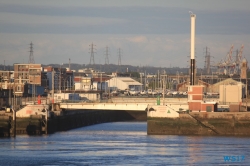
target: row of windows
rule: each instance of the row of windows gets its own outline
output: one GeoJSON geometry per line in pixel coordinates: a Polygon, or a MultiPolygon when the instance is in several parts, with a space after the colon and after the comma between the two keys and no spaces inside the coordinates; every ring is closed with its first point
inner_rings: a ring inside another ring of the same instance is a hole
{"type": "Polygon", "coordinates": [[[9,76],[9,73],[1,73],[2,76],[9,76]]]}

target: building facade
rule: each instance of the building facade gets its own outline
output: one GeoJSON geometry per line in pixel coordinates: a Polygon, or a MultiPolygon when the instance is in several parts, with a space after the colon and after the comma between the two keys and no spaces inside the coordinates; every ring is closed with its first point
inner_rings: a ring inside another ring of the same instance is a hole
{"type": "Polygon", "coordinates": [[[246,79],[247,78],[247,74],[248,64],[246,59],[243,59],[242,63],[241,61],[241,74],[240,75],[241,79],[246,79]]]}
{"type": "Polygon", "coordinates": [[[14,64],[14,82],[16,83],[20,83],[24,84],[27,83],[32,84],[41,85],[41,64],[14,64]]]}

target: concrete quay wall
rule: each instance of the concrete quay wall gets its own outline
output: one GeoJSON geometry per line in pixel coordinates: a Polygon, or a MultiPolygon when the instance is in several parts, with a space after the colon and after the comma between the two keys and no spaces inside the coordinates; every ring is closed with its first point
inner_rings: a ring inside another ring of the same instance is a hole
{"type": "Polygon", "coordinates": [[[76,128],[91,125],[109,122],[124,121],[146,121],[147,117],[146,115],[146,111],[142,112],[143,111],[116,111],[112,110],[106,111],[98,110],[92,111],[94,110],[67,110],[63,111],[55,111],[53,116],[48,120],[46,126],[44,122],[45,118],[46,117],[38,115],[31,116],[28,118],[17,118],[15,128],[14,127],[14,122],[11,115],[5,115],[0,116],[0,137],[10,137],[14,135],[14,128],[16,135],[21,135],[25,134],[30,135],[39,135],[49,133],[47,134],[53,133],[59,131],[65,131],[76,128]]]}
{"type": "Polygon", "coordinates": [[[180,118],[148,118],[147,123],[147,133],[150,135],[205,135],[228,136],[250,136],[250,112],[239,112],[235,113],[227,112],[207,112],[205,113],[200,113],[180,114],[180,118]]]}

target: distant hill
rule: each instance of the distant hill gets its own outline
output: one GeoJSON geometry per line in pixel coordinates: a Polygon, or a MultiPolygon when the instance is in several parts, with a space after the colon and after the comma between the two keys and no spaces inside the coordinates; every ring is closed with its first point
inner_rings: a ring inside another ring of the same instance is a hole
{"type": "MultiPolygon", "coordinates": [[[[165,70],[167,75],[177,75],[178,73],[181,75],[187,75],[189,71],[189,68],[183,68],[175,67],[169,68],[163,67],[143,66],[136,66],[126,65],[122,65],[108,64],[110,65],[98,64],[93,65],[85,64],[81,64],[71,63],[71,65],[70,65],[72,70],[77,70],[87,68],[92,68],[96,70],[101,71],[108,73],[117,72],[121,73],[130,72],[140,72],[150,74],[157,74],[158,72],[163,73],[165,70]]],[[[60,64],[46,64],[48,65],[42,64],[43,68],[45,66],[62,67],[65,67],[63,68],[69,67],[68,63],[64,63],[64,64],[60,66],[60,64]]],[[[0,65],[0,70],[9,70],[14,70],[13,68],[13,64],[12,66],[8,66],[0,65]]],[[[200,75],[202,69],[197,69],[197,75],[200,75]]],[[[204,71],[203,74],[205,74],[204,71]]]]}
{"type": "MultiPolygon", "coordinates": [[[[166,72],[166,74],[177,74],[177,72],[184,74],[187,74],[189,69],[187,68],[181,68],[177,67],[169,68],[156,67],[148,66],[140,66],[122,65],[118,66],[120,65],[111,64],[107,65],[99,64],[92,65],[86,64],[79,64],[71,63],[70,67],[71,67],[72,70],[77,70],[85,68],[92,68],[96,70],[101,71],[108,73],[116,72],[116,71],[121,73],[130,72],[140,72],[150,74],[154,74],[158,73],[158,69],[160,73],[163,73],[164,69],[166,72]]],[[[64,64],[61,66],[58,64],[50,64],[46,65],[42,65],[45,66],[64,67],[69,67],[69,65],[68,64],[64,64]]]]}

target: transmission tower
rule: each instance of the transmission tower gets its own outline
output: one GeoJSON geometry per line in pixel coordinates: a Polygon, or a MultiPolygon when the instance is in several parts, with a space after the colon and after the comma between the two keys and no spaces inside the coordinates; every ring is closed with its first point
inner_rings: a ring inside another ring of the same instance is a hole
{"type": "Polygon", "coordinates": [[[210,65],[211,59],[209,58],[211,58],[210,54],[209,49],[207,46],[205,49],[205,64],[204,69],[206,72],[206,74],[210,74],[210,65]]]}
{"type": "Polygon", "coordinates": [[[89,44],[90,48],[90,55],[91,53],[90,59],[90,63],[88,64],[92,65],[91,64],[95,65],[94,54],[97,52],[94,52],[95,48],[93,47],[96,46],[92,43],[90,46],[89,44]]]}
{"type": "Polygon", "coordinates": [[[34,64],[35,63],[33,53],[33,44],[31,41],[30,45],[30,49],[29,53],[30,51],[29,60],[29,64],[34,64]]]}
{"type": "Polygon", "coordinates": [[[109,65],[109,49],[106,45],[105,56],[105,65],[109,65]]]}
{"type": "Polygon", "coordinates": [[[121,49],[119,47],[118,52],[118,66],[122,65],[121,64],[121,49]]]}

